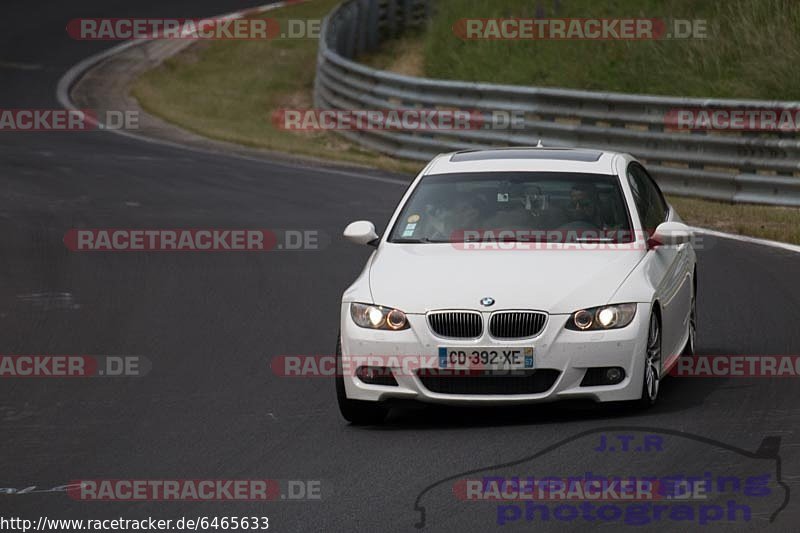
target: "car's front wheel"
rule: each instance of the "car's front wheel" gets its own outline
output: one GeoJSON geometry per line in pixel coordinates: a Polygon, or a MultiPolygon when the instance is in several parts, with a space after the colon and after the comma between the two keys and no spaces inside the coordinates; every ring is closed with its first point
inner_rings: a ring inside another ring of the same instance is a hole
{"type": "Polygon", "coordinates": [[[385,418],[388,411],[385,407],[377,402],[372,402],[348,399],[346,395],[343,372],[341,340],[340,335],[337,339],[336,354],[337,371],[336,374],[336,392],[338,404],[341,414],[346,420],[355,425],[374,425],[382,423],[385,418]]]}
{"type": "Polygon", "coordinates": [[[659,318],[654,309],[650,317],[645,354],[645,366],[643,374],[642,393],[641,397],[638,403],[639,407],[646,408],[652,407],[657,401],[660,386],[661,372],[661,346],[662,342],[661,333],[661,327],[659,318]]]}

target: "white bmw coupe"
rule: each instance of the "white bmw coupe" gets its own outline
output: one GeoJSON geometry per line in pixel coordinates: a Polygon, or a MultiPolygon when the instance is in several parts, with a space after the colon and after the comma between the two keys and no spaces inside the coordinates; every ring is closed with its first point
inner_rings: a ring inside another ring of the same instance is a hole
{"type": "Polygon", "coordinates": [[[378,236],[372,222],[354,221],[343,233],[352,242],[376,247],[361,274],[343,294],[337,355],[337,397],[342,416],[354,424],[380,423],[395,399],[452,404],[514,404],[584,397],[598,402],[633,401],[647,407],[656,403],[660,382],[683,353],[694,353],[696,330],[696,258],[690,228],[683,224],[643,165],[627,154],[582,149],[512,148],[456,152],[435,157],[411,184],[391,218],[384,235],[378,236]]]}

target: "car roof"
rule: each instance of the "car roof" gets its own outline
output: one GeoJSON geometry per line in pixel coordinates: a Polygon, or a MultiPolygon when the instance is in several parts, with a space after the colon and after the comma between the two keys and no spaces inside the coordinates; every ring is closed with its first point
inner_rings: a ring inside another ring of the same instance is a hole
{"type": "Polygon", "coordinates": [[[470,172],[513,172],[517,171],[570,172],[593,173],[611,175],[615,174],[613,162],[618,153],[600,150],[576,148],[534,147],[514,147],[480,150],[467,150],[440,155],[432,161],[427,170],[425,175],[470,172]]]}

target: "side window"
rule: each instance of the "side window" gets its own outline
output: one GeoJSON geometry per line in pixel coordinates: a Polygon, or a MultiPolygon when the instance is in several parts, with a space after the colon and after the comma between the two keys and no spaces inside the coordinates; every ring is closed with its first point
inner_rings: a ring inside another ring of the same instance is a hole
{"type": "Polygon", "coordinates": [[[640,165],[633,163],[628,167],[627,175],[632,191],[643,228],[650,233],[660,224],[665,221],[668,213],[668,207],[659,189],[653,180],[640,165]]]}
{"type": "Polygon", "coordinates": [[[651,192],[653,201],[652,204],[655,211],[655,216],[657,221],[656,226],[661,223],[666,221],[668,215],[669,209],[668,205],[660,189],[655,181],[643,167],[637,165],[638,171],[642,173],[646,184],[651,192]]]}

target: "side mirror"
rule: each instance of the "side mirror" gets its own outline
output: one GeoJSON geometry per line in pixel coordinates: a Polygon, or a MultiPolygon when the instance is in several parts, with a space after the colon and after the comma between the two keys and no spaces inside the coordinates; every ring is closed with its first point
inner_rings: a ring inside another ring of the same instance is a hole
{"type": "Polygon", "coordinates": [[[648,250],[658,246],[663,245],[672,246],[676,246],[690,242],[692,233],[690,228],[685,224],[678,222],[664,222],[658,226],[653,234],[648,241],[648,250]]]}
{"type": "Polygon", "coordinates": [[[362,245],[371,245],[376,246],[379,238],[375,230],[375,227],[373,223],[365,220],[361,220],[350,223],[344,230],[343,235],[345,238],[354,243],[362,245]]]}

